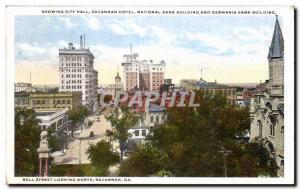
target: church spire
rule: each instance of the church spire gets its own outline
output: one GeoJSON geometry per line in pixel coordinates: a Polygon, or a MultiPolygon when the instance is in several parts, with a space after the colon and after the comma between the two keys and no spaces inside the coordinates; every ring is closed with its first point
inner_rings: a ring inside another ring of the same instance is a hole
{"type": "Polygon", "coordinates": [[[278,19],[278,17],[276,14],[276,18],[275,27],[272,39],[271,45],[269,51],[269,55],[268,55],[270,59],[277,58],[282,58],[284,54],[284,41],[281,30],[278,19]]]}

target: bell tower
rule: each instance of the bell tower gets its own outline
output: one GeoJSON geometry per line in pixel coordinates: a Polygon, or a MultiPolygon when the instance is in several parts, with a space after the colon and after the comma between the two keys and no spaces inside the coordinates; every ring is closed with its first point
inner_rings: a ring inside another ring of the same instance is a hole
{"type": "Polygon", "coordinates": [[[283,85],[284,83],[284,41],[279,23],[277,14],[276,17],[275,26],[274,30],[271,44],[269,50],[268,58],[269,66],[269,82],[277,85],[283,85]]]}

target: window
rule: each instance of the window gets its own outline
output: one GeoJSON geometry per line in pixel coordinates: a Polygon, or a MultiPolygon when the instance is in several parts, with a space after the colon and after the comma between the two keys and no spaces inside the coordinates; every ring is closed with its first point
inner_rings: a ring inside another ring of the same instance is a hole
{"type": "Polygon", "coordinates": [[[153,122],[154,118],[153,120],[153,116],[150,117],[150,122],[153,122]]]}
{"type": "Polygon", "coordinates": [[[258,124],[258,129],[259,127],[258,131],[259,129],[258,133],[259,131],[258,137],[261,138],[262,138],[262,127],[263,127],[261,122],[259,119],[258,124]]]}
{"type": "Polygon", "coordinates": [[[284,134],[284,126],[282,126],[281,129],[281,134],[284,134]]]}
{"type": "Polygon", "coordinates": [[[135,136],[139,136],[139,130],[135,130],[134,132],[135,136]]]}
{"type": "Polygon", "coordinates": [[[65,104],[65,99],[63,99],[62,102],[62,104],[65,104]]]}
{"type": "Polygon", "coordinates": [[[281,160],[280,165],[280,166],[284,166],[284,160],[281,160]]]}
{"type": "Polygon", "coordinates": [[[156,123],[159,123],[159,115],[157,115],[156,118],[156,123]]]}
{"type": "Polygon", "coordinates": [[[67,103],[68,104],[70,104],[70,100],[68,98],[67,103]]]}
{"type": "Polygon", "coordinates": [[[142,130],[142,136],[146,136],[146,130],[142,130]]]}
{"type": "Polygon", "coordinates": [[[270,135],[273,136],[275,135],[274,125],[272,124],[270,124],[270,135]]]}

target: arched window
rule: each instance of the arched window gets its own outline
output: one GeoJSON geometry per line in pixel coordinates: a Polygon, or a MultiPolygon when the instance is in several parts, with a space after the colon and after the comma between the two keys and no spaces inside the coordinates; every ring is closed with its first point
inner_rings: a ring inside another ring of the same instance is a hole
{"type": "Polygon", "coordinates": [[[268,103],[267,101],[266,106],[269,110],[272,110],[272,104],[269,102],[268,103]]]}
{"type": "Polygon", "coordinates": [[[263,128],[262,124],[260,120],[258,120],[258,133],[259,131],[258,137],[261,138],[262,138],[262,128],[263,128]]]}
{"type": "Polygon", "coordinates": [[[272,124],[270,124],[270,134],[271,136],[275,136],[275,132],[274,125],[272,124]]]}

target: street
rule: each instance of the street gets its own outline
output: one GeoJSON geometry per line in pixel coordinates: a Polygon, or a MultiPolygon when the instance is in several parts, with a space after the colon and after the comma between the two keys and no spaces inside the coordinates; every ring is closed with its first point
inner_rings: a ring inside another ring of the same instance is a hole
{"type": "MultiPolygon", "coordinates": [[[[77,138],[70,142],[69,143],[67,152],[63,155],[54,157],[54,163],[57,164],[79,164],[79,154],[80,156],[80,163],[83,164],[88,164],[91,162],[88,158],[88,156],[86,152],[90,144],[95,144],[103,139],[107,139],[108,138],[104,135],[107,129],[111,129],[111,125],[110,122],[105,119],[104,115],[100,115],[100,122],[96,121],[93,121],[93,125],[90,127],[82,130],[81,135],[81,144],[79,139],[77,138]],[[94,133],[94,137],[90,137],[90,132],[94,133]],[[80,150],[80,155],[79,153],[80,150]]],[[[113,149],[117,151],[118,151],[118,143],[114,141],[113,142],[113,149]]]]}

